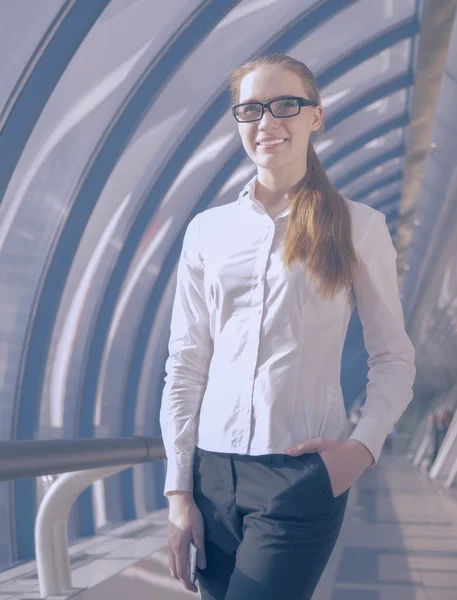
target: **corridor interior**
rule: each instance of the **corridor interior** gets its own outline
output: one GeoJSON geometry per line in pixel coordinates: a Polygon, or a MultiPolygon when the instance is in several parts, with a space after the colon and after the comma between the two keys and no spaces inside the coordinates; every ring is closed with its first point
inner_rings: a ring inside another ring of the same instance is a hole
{"type": "MultiPolygon", "coordinates": [[[[457,600],[457,494],[455,489],[445,489],[440,480],[431,480],[426,472],[413,467],[410,459],[383,452],[380,462],[375,468],[365,472],[351,491],[342,532],[312,600],[457,600]]],[[[124,600],[129,597],[138,600],[179,600],[197,596],[184,590],[179,582],[171,578],[168,571],[166,509],[86,541],[80,541],[70,548],[74,591],[70,597],[76,600],[124,600]]],[[[35,564],[31,562],[0,574],[0,600],[37,600],[39,596],[35,564]]]]}

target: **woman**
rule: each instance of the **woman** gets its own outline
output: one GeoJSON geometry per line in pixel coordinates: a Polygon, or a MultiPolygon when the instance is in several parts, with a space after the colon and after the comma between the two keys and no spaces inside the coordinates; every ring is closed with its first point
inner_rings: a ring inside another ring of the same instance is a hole
{"type": "Polygon", "coordinates": [[[304,64],[287,56],[274,54],[249,62],[235,71],[232,78],[233,112],[245,151],[257,167],[257,174],[244,188],[235,202],[199,213],[187,227],[179,264],[164,392],[160,419],[168,461],[165,491],[169,501],[169,563],[172,576],[180,579],[186,589],[197,592],[188,575],[188,549],[191,538],[198,549],[198,579],[203,600],[310,599],[339,535],[350,487],[369,465],[375,465],[386,437],[410,401],[415,372],[413,347],[405,332],[396,279],[396,254],[383,215],[369,207],[343,198],[330,184],[309,138],[323,126],[323,112],[314,76],[304,64]],[[370,369],[366,402],[355,430],[350,434],[340,387],[341,352],[355,300],[363,324],[370,369]]]}

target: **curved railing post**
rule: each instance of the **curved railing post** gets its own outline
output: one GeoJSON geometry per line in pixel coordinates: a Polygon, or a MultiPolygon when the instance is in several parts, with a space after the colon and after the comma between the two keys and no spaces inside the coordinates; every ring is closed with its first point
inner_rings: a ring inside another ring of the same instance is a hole
{"type": "Polygon", "coordinates": [[[44,497],[39,508],[35,524],[35,550],[40,592],[42,598],[67,594],[72,588],[68,550],[67,524],[71,507],[82,491],[97,480],[113,475],[132,465],[124,465],[67,473],[55,481],[44,497]]]}

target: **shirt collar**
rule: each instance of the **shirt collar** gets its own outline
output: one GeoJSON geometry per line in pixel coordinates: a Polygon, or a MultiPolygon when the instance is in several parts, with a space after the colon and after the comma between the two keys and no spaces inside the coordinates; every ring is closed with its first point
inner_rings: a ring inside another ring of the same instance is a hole
{"type": "MultiPolygon", "coordinates": [[[[254,175],[246,184],[240,192],[238,200],[239,204],[244,204],[265,212],[265,210],[261,202],[256,199],[254,195],[255,188],[255,184],[257,179],[257,175],[254,175]]],[[[290,206],[277,216],[275,220],[282,218],[287,217],[290,211],[290,206]]]]}

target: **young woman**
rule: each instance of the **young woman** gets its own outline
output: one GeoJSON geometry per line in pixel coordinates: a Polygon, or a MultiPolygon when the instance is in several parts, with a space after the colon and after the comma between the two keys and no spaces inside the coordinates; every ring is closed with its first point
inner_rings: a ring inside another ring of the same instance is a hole
{"type": "Polygon", "coordinates": [[[285,55],[272,54],[249,62],[235,71],[232,78],[233,112],[245,151],[257,167],[257,173],[233,203],[203,211],[187,227],[180,259],[160,420],[168,461],[165,493],[169,502],[169,563],[171,574],[189,590],[198,591],[188,577],[189,542],[193,540],[198,550],[197,576],[203,600],[310,600],[340,532],[350,487],[366,468],[376,463],[387,435],[412,398],[412,386],[415,374],[414,351],[405,330],[396,277],[396,254],[382,213],[342,197],[329,182],[309,138],[323,126],[323,112],[314,76],[304,64],[285,55]],[[366,402],[355,430],[350,433],[340,386],[341,354],[349,320],[356,301],[361,319],[370,367],[366,402]]]}

